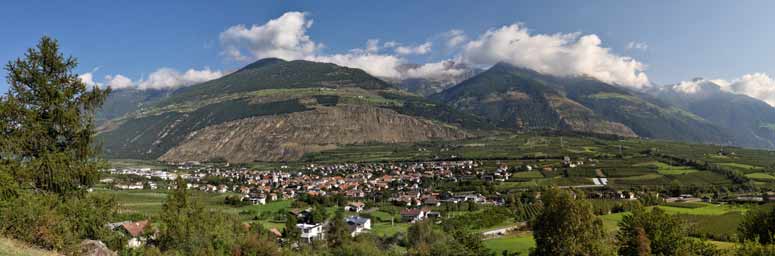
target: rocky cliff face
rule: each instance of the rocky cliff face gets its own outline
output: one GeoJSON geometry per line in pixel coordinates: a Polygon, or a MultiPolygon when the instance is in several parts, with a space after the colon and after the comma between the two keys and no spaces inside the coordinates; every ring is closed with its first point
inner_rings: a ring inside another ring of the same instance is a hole
{"type": "Polygon", "coordinates": [[[392,110],[367,106],[342,105],[334,107],[320,107],[315,110],[278,115],[247,118],[210,126],[190,133],[184,141],[161,156],[160,161],[203,161],[221,157],[230,162],[277,161],[299,159],[305,153],[335,148],[338,144],[355,144],[373,142],[384,142],[391,143],[424,141],[434,139],[458,139],[470,136],[469,134],[455,127],[416,117],[400,114],[392,110]]]}

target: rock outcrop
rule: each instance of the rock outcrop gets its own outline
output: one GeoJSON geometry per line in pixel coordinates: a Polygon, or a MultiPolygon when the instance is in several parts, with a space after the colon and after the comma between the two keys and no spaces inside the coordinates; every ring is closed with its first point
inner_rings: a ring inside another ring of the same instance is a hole
{"type": "Polygon", "coordinates": [[[304,153],[332,149],[341,144],[356,144],[372,142],[392,143],[425,141],[433,139],[458,139],[470,136],[468,133],[456,127],[416,117],[401,114],[389,109],[358,105],[342,105],[334,107],[320,107],[314,110],[280,115],[253,117],[210,126],[191,133],[184,141],[161,156],[160,161],[202,161],[217,158],[223,158],[230,162],[279,161],[300,159],[304,153]]]}

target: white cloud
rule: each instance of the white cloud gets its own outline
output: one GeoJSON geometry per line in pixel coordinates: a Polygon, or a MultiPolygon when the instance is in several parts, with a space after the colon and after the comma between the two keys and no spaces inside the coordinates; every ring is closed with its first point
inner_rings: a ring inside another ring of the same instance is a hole
{"type": "Polygon", "coordinates": [[[705,80],[703,79],[696,79],[689,81],[684,81],[672,86],[672,88],[683,93],[692,94],[700,93],[704,92],[703,85],[710,82],[719,86],[720,89],[731,93],[744,95],[761,100],[774,107],[775,107],[775,79],[764,73],[751,73],[732,80],[718,79],[705,80]]]}
{"type": "Polygon", "coordinates": [[[465,67],[458,66],[456,62],[451,60],[438,61],[440,62],[427,63],[414,68],[410,68],[403,72],[403,76],[407,78],[424,78],[436,80],[440,80],[453,79],[458,76],[468,71],[465,67]]]}
{"type": "Polygon", "coordinates": [[[399,45],[399,43],[394,41],[387,41],[389,42],[385,42],[383,46],[385,48],[393,48],[399,45]]]}
{"type": "Polygon", "coordinates": [[[367,44],[366,51],[370,53],[374,53],[378,52],[380,48],[379,45],[379,39],[371,39],[367,41],[367,44]]]}
{"type": "Polygon", "coordinates": [[[454,48],[460,45],[469,39],[467,37],[462,30],[460,30],[454,29],[447,32],[442,35],[446,38],[446,43],[448,48],[454,48]]]}
{"type": "Polygon", "coordinates": [[[81,81],[88,86],[99,86],[101,85],[96,82],[94,80],[93,72],[88,72],[78,76],[81,81]]]}
{"type": "Polygon", "coordinates": [[[322,62],[332,63],[343,66],[362,69],[372,75],[380,77],[400,77],[401,74],[397,71],[397,67],[403,63],[403,60],[395,56],[353,51],[349,53],[345,54],[324,55],[307,58],[307,60],[322,62]]]}
{"type": "Polygon", "coordinates": [[[644,42],[638,42],[632,41],[627,44],[626,49],[630,50],[633,49],[640,50],[644,50],[644,51],[648,49],[648,44],[647,44],[644,42]]]}
{"type": "Polygon", "coordinates": [[[312,41],[306,33],[306,30],[312,25],[313,21],[307,18],[307,14],[302,12],[287,12],[280,17],[272,20],[262,25],[253,25],[249,27],[241,24],[229,28],[220,34],[220,42],[224,49],[223,54],[233,59],[241,61],[258,59],[270,57],[275,57],[288,60],[301,59],[316,54],[314,53],[323,46],[312,41]]]}
{"type": "Polygon", "coordinates": [[[770,105],[775,107],[775,81],[768,75],[764,73],[752,73],[750,74],[746,74],[741,77],[730,82],[723,81],[720,85],[724,90],[735,93],[745,95],[762,100],[770,105]]]}
{"type": "Polygon", "coordinates": [[[430,42],[426,42],[422,44],[415,46],[399,46],[395,48],[395,52],[398,54],[403,55],[423,55],[428,53],[431,51],[432,43],[430,42]]]}
{"type": "Polygon", "coordinates": [[[167,68],[160,68],[149,75],[147,79],[142,80],[137,84],[138,89],[164,89],[190,85],[216,79],[224,75],[219,71],[213,71],[208,68],[201,70],[190,69],[182,74],[173,69],[167,68]]]}
{"type": "Polygon", "coordinates": [[[113,89],[118,89],[129,88],[133,86],[133,84],[132,80],[122,75],[119,74],[115,75],[109,75],[105,76],[105,84],[113,89]]]}
{"type": "Polygon", "coordinates": [[[582,36],[578,33],[562,34],[539,34],[531,35],[526,28],[519,24],[513,24],[495,29],[491,29],[475,40],[467,43],[463,48],[462,59],[468,63],[482,65],[491,65],[498,62],[504,62],[533,69],[543,73],[558,75],[588,75],[606,82],[639,88],[648,85],[648,78],[643,71],[645,66],[636,60],[611,53],[609,49],[601,47],[601,40],[594,34],[582,36]]]}

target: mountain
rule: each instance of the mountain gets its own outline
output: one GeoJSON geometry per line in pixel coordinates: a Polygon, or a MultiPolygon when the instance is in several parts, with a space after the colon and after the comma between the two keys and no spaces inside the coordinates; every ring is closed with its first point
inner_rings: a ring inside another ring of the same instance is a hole
{"type": "Polygon", "coordinates": [[[728,135],[721,129],[703,118],[644,93],[605,83],[590,77],[561,77],[549,75],[504,63],[499,63],[486,71],[440,93],[430,96],[435,100],[446,103],[462,111],[468,111],[484,116],[496,123],[499,127],[517,129],[546,129],[567,130],[588,133],[607,134],[628,137],[638,136],[642,137],[711,143],[724,143],[728,135]]]}
{"type": "Polygon", "coordinates": [[[494,128],[486,119],[458,111],[443,104],[435,103],[413,94],[405,92],[360,70],[330,64],[305,61],[286,61],[278,59],[263,59],[218,79],[175,90],[166,97],[160,98],[131,112],[105,122],[99,129],[98,139],[102,142],[105,156],[113,158],[156,159],[167,161],[204,161],[214,159],[225,159],[231,162],[276,161],[299,159],[304,153],[334,148],[341,144],[356,144],[374,142],[412,142],[443,139],[458,139],[473,136],[477,131],[494,128]]]}
{"type": "Polygon", "coordinates": [[[151,89],[143,90],[132,88],[120,88],[112,91],[107,98],[101,110],[97,113],[96,118],[97,122],[100,123],[123,116],[123,115],[134,112],[144,107],[149,106],[169,96],[173,91],[173,89],[151,89]]]}
{"type": "Polygon", "coordinates": [[[482,72],[483,70],[467,66],[463,64],[452,62],[445,62],[444,65],[445,74],[438,76],[411,76],[414,73],[421,72],[423,66],[416,64],[405,64],[398,67],[400,73],[410,75],[409,78],[398,79],[384,78],[384,80],[406,91],[423,96],[429,96],[440,92],[482,72]]]}
{"type": "Polygon", "coordinates": [[[732,93],[722,90],[720,86],[710,81],[698,78],[691,81],[677,84],[650,88],[647,93],[671,103],[708,121],[720,127],[727,133],[731,135],[730,142],[739,146],[775,149],[775,108],[760,100],[747,96],[732,93]]]}

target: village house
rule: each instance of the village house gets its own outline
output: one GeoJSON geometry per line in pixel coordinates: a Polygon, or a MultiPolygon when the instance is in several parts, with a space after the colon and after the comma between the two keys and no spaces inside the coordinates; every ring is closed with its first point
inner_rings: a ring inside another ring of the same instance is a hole
{"type": "Polygon", "coordinates": [[[368,218],[366,218],[358,216],[351,216],[345,219],[348,226],[351,236],[354,237],[361,233],[370,231],[371,229],[371,220],[368,218]]]}
{"type": "Polygon", "coordinates": [[[426,213],[429,211],[428,208],[412,208],[408,209],[404,209],[400,211],[401,219],[404,221],[412,223],[419,221],[420,221],[426,218],[426,213]]]}
{"type": "Polygon", "coordinates": [[[297,228],[301,230],[300,237],[303,239],[307,240],[307,242],[311,242],[315,240],[321,240],[325,238],[325,234],[323,230],[323,225],[321,224],[307,224],[303,223],[301,224],[297,224],[297,228]]]}
{"type": "Polygon", "coordinates": [[[146,230],[149,226],[149,220],[144,220],[142,221],[134,222],[128,221],[108,224],[108,226],[111,230],[119,232],[128,238],[126,247],[130,248],[139,248],[145,245],[147,238],[146,230]]]}
{"type": "Polygon", "coordinates": [[[360,212],[364,210],[365,204],[362,202],[350,202],[344,207],[345,211],[356,212],[360,212]]]}

